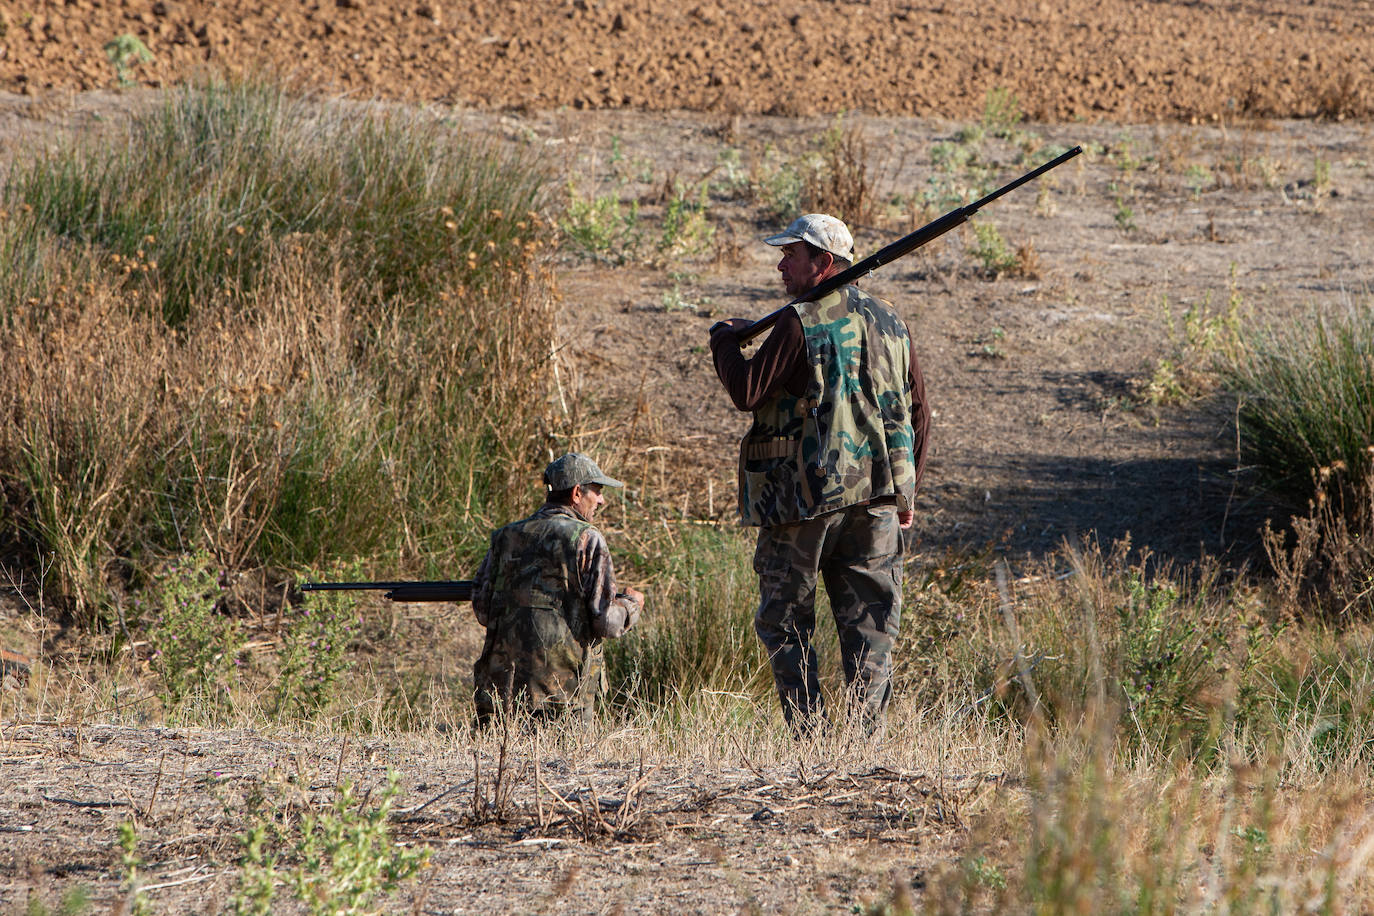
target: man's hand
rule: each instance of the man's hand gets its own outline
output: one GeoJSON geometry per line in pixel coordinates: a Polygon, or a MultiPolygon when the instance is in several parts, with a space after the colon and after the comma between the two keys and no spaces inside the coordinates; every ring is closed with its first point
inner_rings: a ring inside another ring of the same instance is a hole
{"type": "Polygon", "coordinates": [[[709,335],[714,343],[717,334],[730,333],[728,334],[735,335],[751,326],[753,323],[751,320],[743,318],[731,318],[713,324],[709,330],[709,335]]]}
{"type": "Polygon", "coordinates": [[[645,601],[645,597],[643,593],[633,588],[626,588],[624,594],[628,597],[632,599],[632,604],[626,624],[627,631],[637,624],[645,601]]]}
{"type": "Polygon", "coordinates": [[[899,525],[900,529],[905,530],[912,527],[914,520],[914,511],[910,510],[898,510],[898,514],[899,525]]]}

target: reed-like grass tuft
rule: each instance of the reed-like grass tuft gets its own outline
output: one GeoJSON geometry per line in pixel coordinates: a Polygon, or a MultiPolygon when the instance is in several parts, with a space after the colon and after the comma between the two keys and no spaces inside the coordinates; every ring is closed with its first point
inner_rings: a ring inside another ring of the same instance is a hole
{"type": "Polygon", "coordinates": [[[1374,307],[1366,296],[1339,315],[1318,315],[1313,320],[1257,329],[1246,334],[1239,352],[1224,365],[1225,381],[1238,396],[1242,459],[1259,473],[1264,487],[1295,509],[1302,510],[1317,494],[1323,469],[1338,467],[1348,472],[1344,484],[1351,493],[1359,492],[1374,471],[1370,448],[1374,445],[1374,307]]]}
{"type": "Polygon", "coordinates": [[[96,245],[104,252],[157,263],[143,284],[158,289],[165,318],[175,326],[224,297],[243,298],[262,288],[272,267],[272,242],[290,238],[295,246],[319,251],[335,249],[338,264],[372,303],[405,302],[411,318],[425,325],[427,300],[459,283],[474,290],[498,281],[504,268],[524,262],[525,246],[537,238],[529,212],[542,204],[546,175],[536,163],[513,154],[500,154],[420,116],[291,95],[270,83],[209,80],[176,91],[161,108],[135,117],[121,136],[73,142],[15,167],[5,193],[10,204],[31,209],[39,226],[67,241],[96,245]]]}

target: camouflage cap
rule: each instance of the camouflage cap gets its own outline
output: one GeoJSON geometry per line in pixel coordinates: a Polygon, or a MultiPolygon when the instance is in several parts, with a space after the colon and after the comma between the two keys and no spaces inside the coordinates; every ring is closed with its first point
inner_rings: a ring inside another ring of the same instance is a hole
{"type": "Polygon", "coordinates": [[[807,242],[839,258],[849,261],[853,261],[853,241],[851,233],[840,219],[824,214],[806,214],[797,218],[781,233],[765,238],[765,243],[774,246],[781,246],[795,242],[807,242]]]}
{"type": "Polygon", "coordinates": [[[544,472],[543,479],[545,485],[553,492],[568,490],[574,487],[589,484],[597,484],[614,487],[622,487],[623,483],[604,474],[594,461],[588,456],[576,452],[563,455],[548,465],[544,472]]]}

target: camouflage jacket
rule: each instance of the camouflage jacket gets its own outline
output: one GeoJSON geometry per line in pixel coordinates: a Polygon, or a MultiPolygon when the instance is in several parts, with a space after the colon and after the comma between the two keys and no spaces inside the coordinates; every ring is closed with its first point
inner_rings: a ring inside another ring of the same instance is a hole
{"type": "Polygon", "coordinates": [[[474,579],[473,608],[479,622],[487,629],[484,648],[473,668],[479,717],[493,713],[497,705],[517,698],[535,712],[577,708],[588,714],[603,683],[601,639],[622,635],[640,611],[634,599],[617,594],[612,560],[603,535],[566,505],[547,503],[528,518],[503,527],[492,536],[490,548],[474,579]]]}
{"type": "Polygon", "coordinates": [[[817,301],[794,306],[802,325],[811,377],[806,393],[799,398],[785,391],[755,410],[753,424],[741,443],[739,467],[740,516],[744,525],[769,526],[798,521],[880,497],[894,496],[902,509],[913,501],[916,481],[909,381],[910,343],[905,325],[888,304],[849,285],[817,301]]]}

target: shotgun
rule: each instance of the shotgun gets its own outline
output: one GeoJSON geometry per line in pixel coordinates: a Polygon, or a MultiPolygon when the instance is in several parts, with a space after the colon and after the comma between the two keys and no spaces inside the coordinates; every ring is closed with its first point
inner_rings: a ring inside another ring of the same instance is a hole
{"type": "Polygon", "coordinates": [[[829,278],[796,299],[737,333],[737,337],[741,346],[771,328],[786,311],[795,305],[816,300],[841,287],[864,277],[881,267],[923,246],[967,221],[980,209],[998,198],[1082,153],[1082,146],[1076,146],[1068,151],[969,205],[952,211],[888,245],[872,255],[829,278]]]}
{"type": "Polygon", "coordinates": [[[462,602],[471,600],[473,592],[473,582],[469,580],[453,580],[449,581],[385,581],[363,582],[308,582],[301,585],[301,592],[355,590],[372,590],[385,591],[384,599],[402,602],[462,602]]]}

